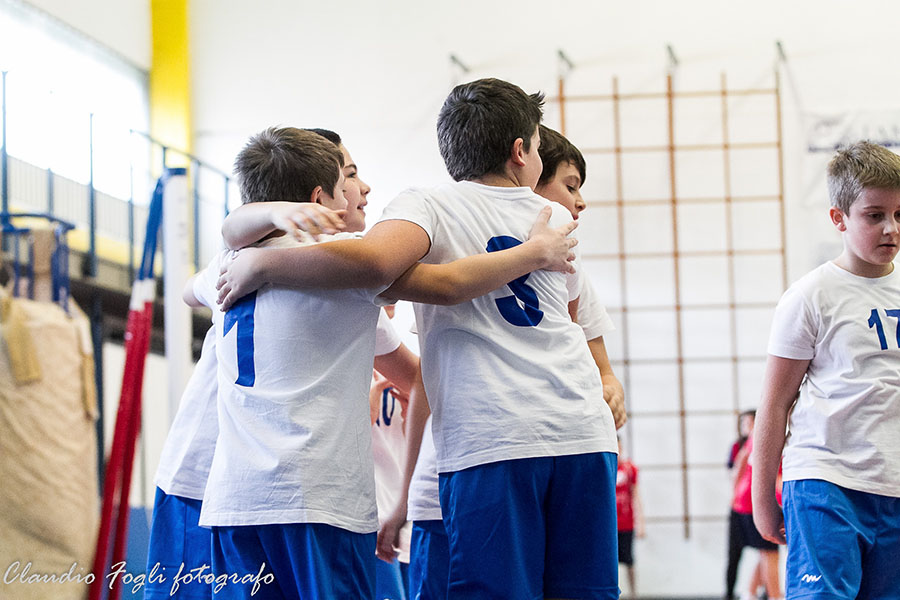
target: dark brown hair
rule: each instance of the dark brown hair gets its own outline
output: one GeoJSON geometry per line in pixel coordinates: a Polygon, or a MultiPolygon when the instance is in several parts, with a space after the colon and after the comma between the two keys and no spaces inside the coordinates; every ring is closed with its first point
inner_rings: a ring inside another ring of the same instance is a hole
{"type": "Polygon", "coordinates": [[[326,193],[333,194],[343,165],[343,155],[335,144],[316,133],[291,127],[281,128],[271,127],[253,136],[235,159],[234,171],[240,187],[242,203],[274,201],[308,202],[316,187],[321,186],[326,193]]]}
{"type": "Polygon", "coordinates": [[[523,138],[525,151],[530,151],[530,142],[542,117],[543,95],[539,93],[529,95],[516,85],[497,79],[481,79],[455,87],[444,102],[438,118],[437,127],[439,149],[451,177],[456,181],[476,179],[486,174],[500,172],[510,154],[511,148],[516,139],[523,138]]]}

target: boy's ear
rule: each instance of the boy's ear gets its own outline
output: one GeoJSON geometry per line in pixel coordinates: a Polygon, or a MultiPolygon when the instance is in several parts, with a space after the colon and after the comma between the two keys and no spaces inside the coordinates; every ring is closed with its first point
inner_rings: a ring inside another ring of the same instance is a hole
{"type": "Polygon", "coordinates": [[[315,203],[322,204],[323,197],[324,193],[322,186],[316,186],[313,190],[310,195],[310,199],[309,199],[311,203],[315,203]]]}
{"type": "Polygon", "coordinates": [[[832,206],[829,211],[829,215],[833,224],[838,230],[842,232],[846,230],[845,217],[844,213],[837,207],[832,206]]]}
{"type": "Polygon", "coordinates": [[[517,138],[512,145],[510,152],[510,160],[512,160],[513,164],[520,167],[525,165],[525,157],[524,142],[523,138],[517,138]]]}

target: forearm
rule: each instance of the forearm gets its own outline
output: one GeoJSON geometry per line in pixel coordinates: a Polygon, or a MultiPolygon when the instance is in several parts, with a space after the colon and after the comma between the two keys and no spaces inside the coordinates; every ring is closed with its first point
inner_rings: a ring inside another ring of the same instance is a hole
{"type": "Polygon", "coordinates": [[[263,282],[296,287],[310,287],[336,289],[377,287],[391,282],[378,264],[377,256],[367,251],[363,240],[345,240],[292,248],[267,249],[259,254],[257,278],[263,282]]]}
{"type": "Polygon", "coordinates": [[[422,380],[421,371],[418,371],[411,391],[406,430],[406,453],[400,497],[396,509],[402,510],[405,517],[409,489],[418,459],[425,428],[428,418],[431,414],[422,380]]]}
{"type": "Polygon", "coordinates": [[[620,429],[627,421],[627,417],[623,387],[612,369],[602,336],[587,341],[592,356],[601,376],[604,399],[608,404],[613,416],[616,429],[620,429]]]}
{"type": "Polygon", "coordinates": [[[616,377],[611,365],[605,345],[604,338],[601,336],[587,341],[593,359],[604,381],[607,377],[616,377]]]}
{"type": "Polygon", "coordinates": [[[645,526],[644,517],[644,512],[641,497],[636,484],[633,489],[632,495],[634,518],[636,529],[642,532],[645,526]]]}
{"type": "Polygon", "coordinates": [[[407,394],[411,393],[416,381],[416,377],[419,372],[419,358],[402,343],[399,347],[390,353],[376,356],[374,362],[375,369],[383,375],[394,385],[407,394]]]}
{"type": "Polygon", "coordinates": [[[459,259],[447,264],[433,265],[417,263],[399,277],[383,295],[392,299],[443,305],[452,305],[468,301],[497,289],[522,276],[542,268],[547,260],[538,247],[525,243],[502,251],[475,255],[459,259]]]}
{"type": "Polygon", "coordinates": [[[258,241],[276,229],[272,222],[271,211],[273,203],[265,202],[256,202],[242,205],[230,213],[223,222],[222,233],[226,246],[231,249],[239,249],[250,245],[258,241]]]}
{"type": "Polygon", "coordinates": [[[770,356],[767,363],[762,396],[753,431],[753,466],[752,497],[754,506],[771,507],[775,505],[775,484],[779,469],[785,440],[788,414],[796,398],[800,383],[809,364],[808,360],[801,361],[770,356]]]}
{"type": "Polygon", "coordinates": [[[775,485],[784,445],[788,408],[780,404],[764,398],[757,414],[756,424],[754,428],[754,451],[752,489],[753,503],[761,506],[775,504],[775,485]]]}

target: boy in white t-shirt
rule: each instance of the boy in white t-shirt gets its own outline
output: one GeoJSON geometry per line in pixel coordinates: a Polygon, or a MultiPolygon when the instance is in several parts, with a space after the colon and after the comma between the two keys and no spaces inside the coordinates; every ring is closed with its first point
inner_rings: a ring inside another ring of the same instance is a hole
{"type": "MultiPolygon", "coordinates": [[[[407,446],[402,492],[390,515],[379,527],[377,554],[384,558],[392,558],[400,544],[397,536],[408,519],[412,522],[410,573],[410,597],[432,600],[446,598],[449,560],[449,544],[443,524],[439,498],[439,487],[434,444],[430,429],[430,411],[427,405],[417,400],[408,409],[407,446]]],[[[586,207],[579,190],[586,179],[586,163],[580,151],[562,135],[543,125],[539,125],[541,140],[539,151],[542,162],[542,173],[535,190],[540,196],[564,206],[576,220],[586,207]]],[[[602,337],[615,329],[605,308],[599,301],[590,281],[585,280],[578,304],[577,320],[582,329],[602,378],[604,398],[615,416],[617,429],[623,426],[626,420],[623,388],[613,372],[602,337]]]]}
{"type": "MultiPolygon", "coordinates": [[[[218,434],[217,409],[217,366],[215,352],[215,327],[211,327],[205,338],[200,358],[188,383],[163,448],[155,480],[157,487],[150,538],[147,572],[160,575],[148,578],[144,591],[147,598],[178,598],[211,599],[213,588],[202,578],[179,579],[190,572],[209,573],[211,562],[211,530],[198,525],[201,505],[218,434]],[[182,582],[174,585],[177,578],[182,582]]],[[[295,204],[295,226],[334,233],[341,229],[350,232],[360,232],[365,228],[364,208],[369,187],[357,177],[356,166],[337,135],[327,130],[311,130],[338,146],[344,158],[343,189],[346,206],[338,199],[325,195],[318,200],[342,211],[337,213],[321,204],[305,203],[295,204]]],[[[418,368],[418,359],[402,344],[387,318],[380,314],[376,332],[376,363],[406,389],[410,389],[418,368]]],[[[203,305],[194,298],[193,278],[185,287],[185,301],[194,306],[203,305]]]]}
{"type": "MultiPolygon", "coordinates": [[[[581,283],[577,278],[569,281],[561,274],[539,270],[514,278],[506,288],[452,307],[416,305],[424,381],[433,411],[433,430],[441,482],[441,504],[451,548],[449,595],[463,597],[577,597],[614,598],[618,597],[614,485],[616,466],[615,425],[608,405],[595,399],[602,397],[602,383],[580,328],[571,321],[581,283]]],[[[417,263],[441,264],[463,257],[483,258],[496,251],[520,248],[535,217],[549,204],[532,191],[542,171],[538,149],[542,99],[506,82],[488,78],[456,87],[445,102],[438,120],[439,145],[450,174],[459,183],[403,193],[386,208],[381,221],[363,239],[289,251],[259,252],[244,260],[238,259],[224,272],[220,296],[226,304],[264,281],[316,282],[320,285],[385,284],[417,263]]],[[[552,205],[557,220],[571,220],[563,208],[552,205]]]]}
{"type": "Polygon", "coordinates": [[[894,264],[900,242],[900,158],[885,148],[864,141],[839,150],[827,168],[831,220],[842,236],[844,249],[841,255],[798,280],[782,295],[773,321],[762,401],[756,420],[752,496],[755,524],[765,539],[787,545],[786,597],[815,599],[900,598],[900,278],[894,264]],[[783,448],[784,514],[775,500],[775,483],[783,448]]]}
{"type": "MultiPolygon", "coordinates": [[[[371,555],[374,514],[374,494],[365,401],[374,354],[380,362],[400,351],[399,339],[391,328],[374,327],[380,311],[373,301],[376,291],[305,292],[268,288],[244,300],[227,313],[214,312],[219,370],[218,437],[202,504],[199,524],[212,527],[212,565],[215,575],[235,577],[217,591],[217,597],[240,598],[255,590],[260,597],[370,596],[373,590],[371,555]],[[244,575],[274,573],[274,581],[246,581],[244,575]]],[[[336,146],[315,133],[290,128],[270,129],[255,136],[237,158],[236,167],[244,202],[263,201],[272,197],[318,202],[337,211],[348,208],[342,193],[342,155],[336,146]]],[[[213,304],[221,254],[194,280],[194,297],[203,304],[213,304]]],[[[295,241],[282,237],[264,243],[296,245],[295,241]]]]}

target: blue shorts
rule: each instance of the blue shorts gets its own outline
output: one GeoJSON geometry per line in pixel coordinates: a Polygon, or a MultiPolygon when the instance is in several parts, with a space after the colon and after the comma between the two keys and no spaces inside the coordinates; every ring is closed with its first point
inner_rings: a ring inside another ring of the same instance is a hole
{"type": "Polygon", "coordinates": [[[784,514],[788,551],[786,573],[786,598],[840,599],[869,598],[881,600],[900,600],[900,499],[852,490],[821,480],[798,480],[784,482],[784,514]]]}
{"type": "Polygon", "coordinates": [[[376,558],[375,563],[375,598],[378,600],[407,600],[406,591],[403,581],[403,574],[401,570],[401,563],[396,559],[389,563],[376,558]]]}
{"type": "Polygon", "coordinates": [[[157,488],[152,517],[144,592],[144,599],[149,600],[169,599],[206,600],[212,599],[212,586],[201,581],[192,581],[183,585],[179,584],[173,591],[174,581],[193,569],[206,567],[205,572],[211,573],[211,530],[198,525],[202,501],[168,494],[157,488]]]}
{"type": "Polygon", "coordinates": [[[449,551],[448,538],[442,521],[438,520],[413,521],[412,529],[410,557],[410,591],[409,596],[410,600],[445,600],[447,596],[449,561],[449,551]]]}
{"type": "Polygon", "coordinates": [[[537,599],[547,597],[616,600],[619,595],[615,486],[618,457],[613,453],[586,454],[509,460],[481,465],[460,471],[440,474],[440,498],[450,549],[448,597],[469,599],[496,598],[537,599]]]}
{"type": "Polygon", "coordinates": [[[215,600],[244,600],[251,597],[263,600],[296,600],[311,598],[373,598],[375,588],[375,533],[362,534],[319,523],[213,527],[212,562],[216,580],[214,586],[215,600]],[[218,589],[223,577],[228,577],[218,589]]]}

